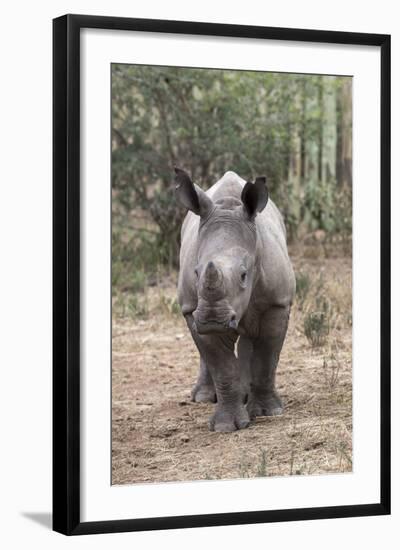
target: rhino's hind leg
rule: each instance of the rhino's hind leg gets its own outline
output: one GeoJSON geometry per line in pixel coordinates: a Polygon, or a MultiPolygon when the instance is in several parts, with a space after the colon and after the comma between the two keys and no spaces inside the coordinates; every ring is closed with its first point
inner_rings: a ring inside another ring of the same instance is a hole
{"type": "Polygon", "coordinates": [[[275,388],[275,376],[280,354],[286,334],[288,323],[290,308],[274,307],[266,313],[261,324],[259,337],[253,342],[253,353],[251,363],[251,388],[247,408],[250,418],[254,418],[258,416],[275,416],[283,413],[283,404],[275,388]]]}
{"type": "Polygon", "coordinates": [[[192,401],[204,403],[207,402],[215,403],[217,401],[216,392],[213,380],[210,374],[206,364],[203,358],[200,358],[200,367],[199,372],[198,379],[192,390],[191,397],[192,401]]]}

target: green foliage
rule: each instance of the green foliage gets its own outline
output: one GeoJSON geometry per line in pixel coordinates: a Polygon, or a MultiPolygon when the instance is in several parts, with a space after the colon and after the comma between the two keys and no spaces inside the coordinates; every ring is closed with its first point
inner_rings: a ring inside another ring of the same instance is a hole
{"type": "Polygon", "coordinates": [[[238,473],[240,478],[264,477],[268,476],[268,470],[267,453],[265,449],[261,449],[258,462],[255,461],[255,457],[242,453],[239,464],[239,469],[238,473]]]}
{"type": "Polygon", "coordinates": [[[168,257],[168,243],[163,242],[159,233],[149,233],[148,231],[140,229],[136,230],[122,227],[117,224],[113,221],[112,244],[112,285],[114,295],[117,290],[122,291],[142,292],[145,288],[149,280],[156,278],[157,274],[160,270],[160,266],[164,266],[167,262],[168,257]]]}
{"type": "Polygon", "coordinates": [[[336,227],[336,206],[334,196],[335,189],[332,185],[325,182],[321,182],[315,183],[310,181],[305,184],[304,202],[302,206],[303,214],[303,219],[311,230],[322,229],[332,233],[336,227]]]}
{"type": "Polygon", "coordinates": [[[323,362],[323,370],[325,381],[331,392],[335,389],[339,381],[340,363],[337,355],[333,350],[329,356],[324,357],[323,362]]]}
{"type": "Polygon", "coordinates": [[[239,469],[238,473],[240,478],[250,478],[250,469],[251,463],[249,457],[244,453],[242,453],[239,463],[239,469]]]}
{"type": "Polygon", "coordinates": [[[311,285],[311,280],[310,276],[306,273],[301,271],[296,273],[296,293],[300,308],[305,300],[309,292],[311,285]]]}
{"type": "Polygon", "coordinates": [[[260,457],[260,462],[257,468],[257,477],[265,477],[268,475],[267,470],[267,454],[264,448],[261,452],[260,457]]]}
{"type": "Polygon", "coordinates": [[[165,294],[161,294],[160,297],[160,311],[170,315],[179,315],[181,314],[181,310],[178,302],[176,298],[177,297],[169,297],[165,294]]]}
{"type": "MultiPolygon", "coordinates": [[[[112,64],[112,174],[113,240],[113,285],[133,287],[138,285],[132,278],[132,271],[141,270],[149,276],[161,265],[177,268],[181,225],[185,212],[174,199],[173,165],[178,165],[188,171],[194,180],[204,188],[208,188],[228,170],[234,170],[244,178],[253,179],[259,175],[267,175],[270,194],[283,213],[290,238],[295,238],[303,226],[306,230],[323,229],[329,233],[351,230],[351,189],[345,189],[334,173],[345,173],[335,168],[342,163],[342,146],[348,133],[342,121],[347,105],[342,99],[344,78],[259,72],[141,66],[112,64]],[[139,223],[135,216],[139,211],[145,216],[148,226],[139,223]]],[[[347,171],[350,159],[345,158],[347,171]]]]}
{"type": "Polygon", "coordinates": [[[146,294],[142,295],[128,293],[118,293],[118,294],[113,304],[113,314],[117,317],[125,318],[129,317],[133,319],[139,318],[146,319],[149,314],[149,308],[146,294]]]}
{"type": "Polygon", "coordinates": [[[307,313],[304,318],[304,333],[313,348],[315,347],[319,347],[325,344],[330,331],[330,325],[331,313],[329,303],[325,298],[318,296],[316,300],[316,309],[307,313]]]}

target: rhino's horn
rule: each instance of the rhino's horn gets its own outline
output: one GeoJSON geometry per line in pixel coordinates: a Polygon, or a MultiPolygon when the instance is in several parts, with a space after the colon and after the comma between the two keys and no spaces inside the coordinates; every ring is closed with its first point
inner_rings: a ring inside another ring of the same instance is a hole
{"type": "Polygon", "coordinates": [[[215,265],[211,260],[207,265],[205,272],[205,285],[209,290],[214,289],[220,286],[221,284],[221,276],[219,271],[215,265]]]}

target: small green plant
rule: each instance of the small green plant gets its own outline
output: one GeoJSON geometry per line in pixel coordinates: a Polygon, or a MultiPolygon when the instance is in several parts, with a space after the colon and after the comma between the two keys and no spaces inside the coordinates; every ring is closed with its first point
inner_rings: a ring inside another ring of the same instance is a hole
{"type": "Polygon", "coordinates": [[[327,301],[322,296],[324,289],[325,282],[323,273],[321,272],[320,272],[318,277],[313,283],[315,295],[316,295],[316,301],[317,305],[318,305],[324,301],[327,301]]]}
{"type": "Polygon", "coordinates": [[[296,273],[296,294],[301,308],[309,292],[311,285],[311,281],[310,277],[307,273],[303,272],[296,273]]]}
{"type": "Polygon", "coordinates": [[[291,444],[290,462],[290,466],[289,475],[293,475],[297,472],[294,471],[295,455],[295,447],[293,441],[291,444]]]}
{"type": "Polygon", "coordinates": [[[140,318],[147,318],[149,313],[149,309],[147,301],[146,296],[140,298],[135,295],[131,295],[127,302],[127,311],[129,315],[133,318],[139,317],[140,318]]]}
{"type": "Polygon", "coordinates": [[[243,454],[240,459],[239,466],[239,476],[242,478],[249,478],[250,476],[250,466],[248,458],[243,454]]]}
{"type": "Polygon", "coordinates": [[[346,443],[344,442],[340,442],[338,446],[337,444],[337,450],[342,457],[347,461],[350,466],[352,466],[352,458],[351,454],[349,454],[346,443]]]}
{"type": "Polygon", "coordinates": [[[177,301],[176,297],[168,297],[168,296],[164,294],[160,294],[160,309],[165,313],[171,315],[179,315],[181,311],[180,308],[179,304],[177,301]]]}
{"type": "Polygon", "coordinates": [[[257,477],[265,477],[268,475],[267,472],[267,455],[265,450],[263,449],[261,452],[260,458],[260,462],[257,469],[257,477]]]}
{"type": "Polygon", "coordinates": [[[135,271],[134,271],[132,275],[131,282],[131,288],[133,292],[141,292],[145,289],[146,283],[146,275],[144,271],[145,270],[139,269],[135,271]]]}
{"type": "Polygon", "coordinates": [[[323,368],[324,376],[326,383],[331,391],[334,390],[338,383],[339,379],[340,363],[336,355],[333,351],[329,356],[324,357],[323,362],[323,368]]]}
{"type": "Polygon", "coordinates": [[[319,347],[325,344],[330,331],[330,320],[331,314],[328,302],[323,298],[317,297],[316,304],[316,310],[308,312],[305,316],[304,321],[304,333],[313,348],[315,347],[319,347]]]}
{"type": "Polygon", "coordinates": [[[113,303],[113,311],[117,317],[147,318],[149,314],[149,309],[147,297],[145,294],[139,296],[125,293],[118,293],[114,302],[113,303]]]}

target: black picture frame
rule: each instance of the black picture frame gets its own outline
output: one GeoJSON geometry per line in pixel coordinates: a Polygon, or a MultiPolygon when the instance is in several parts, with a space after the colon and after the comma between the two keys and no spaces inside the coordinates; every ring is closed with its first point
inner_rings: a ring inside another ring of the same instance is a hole
{"type": "Polygon", "coordinates": [[[390,36],[386,35],[207,23],[78,15],[66,15],[53,20],[53,282],[53,530],[69,535],[209,526],[380,515],[390,514],[390,36]],[[80,31],[84,28],[249,38],[370,46],[379,46],[381,53],[381,161],[380,182],[381,204],[381,312],[380,389],[381,409],[380,476],[381,490],[380,501],[368,504],[266,511],[255,511],[198,515],[90,522],[81,522],[80,517],[80,31]]]}

